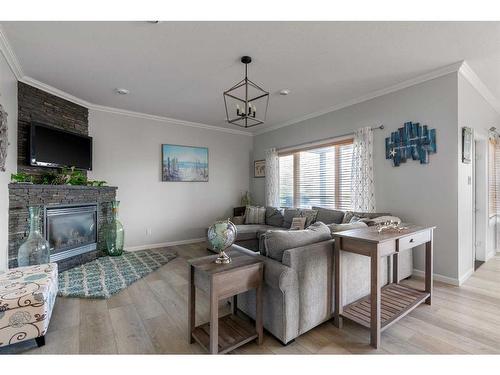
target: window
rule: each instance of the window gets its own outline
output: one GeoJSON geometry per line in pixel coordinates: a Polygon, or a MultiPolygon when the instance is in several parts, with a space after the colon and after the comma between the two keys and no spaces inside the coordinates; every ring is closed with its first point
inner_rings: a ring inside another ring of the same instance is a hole
{"type": "Polygon", "coordinates": [[[499,182],[500,172],[500,146],[497,139],[493,138],[490,138],[488,148],[489,153],[488,158],[488,176],[489,212],[490,217],[498,214],[500,207],[499,208],[500,200],[499,182]]]}
{"type": "Polygon", "coordinates": [[[281,154],[279,159],[280,181],[280,206],[285,207],[293,207],[308,208],[312,206],[318,206],[345,210],[351,208],[351,165],[353,148],[351,139],[332,144],[294,151],[281,154]]]}

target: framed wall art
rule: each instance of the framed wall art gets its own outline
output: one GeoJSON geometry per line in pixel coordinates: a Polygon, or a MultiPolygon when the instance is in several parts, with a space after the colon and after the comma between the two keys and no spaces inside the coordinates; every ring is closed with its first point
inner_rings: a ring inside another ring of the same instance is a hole
{"type": "Polygon", "coordinates": [[[257,160],[255,161],[254,162],[254,177],[257,178],[264,178],[265,176],[265,164],[266,166],[265,160],[257,160]]]}
{"type": "Polygon", "coordinates": [[[162,147],[162,181],[173,182],[208,182],[208,165],[209,161],[208,154],[208,148],[204,147],[185,146],[181,145],[163,144],[162,147]]]}
{"type": "Polygon", "coordinates": [[[471,163],[472,141],[472,129],[469,127],[463,127],[462,130],[462,162],[466,164],[470,164],[471,163]]]}

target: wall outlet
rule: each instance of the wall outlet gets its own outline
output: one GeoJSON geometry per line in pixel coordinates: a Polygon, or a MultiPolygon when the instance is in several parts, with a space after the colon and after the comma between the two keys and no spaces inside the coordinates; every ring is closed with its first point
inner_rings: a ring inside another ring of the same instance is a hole
{"type": "Polygon", "coordinates": [[[146,234],[147,236],[151,236],[152,234],[152,229],[151,228],[147,228],[146,230],[146,234]]]}

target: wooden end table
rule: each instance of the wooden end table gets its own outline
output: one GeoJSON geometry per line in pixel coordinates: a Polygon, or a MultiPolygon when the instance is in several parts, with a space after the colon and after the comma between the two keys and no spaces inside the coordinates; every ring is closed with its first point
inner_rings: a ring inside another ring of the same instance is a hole
{"type": "Polygon", "coordinates": [[[380,336],[381,332],[400,319],[422,303],[431,304],[433,283],[432,279],[433,267],[433,231],[435,227],[425,227],[407,224],[408,228],[399,232],[395,231],[378,232],[376,227],[363,228],[334,233],[335,245],[334,249],[335,279],[335,303],[334,324],[341,329],[343,317],[369,328],[371,332],[371,345],[377,349],[380,345],[380,336]],[[370,257],[371,263],[371,294],[345,306],[342,306],[341,263],[340,251],[350,252],[370,257]],[[425,243],[425,290],[420,290],[399,284],[398,258],[400,251],[410,249],[425,243]],[[393,283],[390,282],[390,274],[387,286],[381,287],[381,257],[393,256],[393,283]]]}
{"type": "Polygon", "coordinates": [[[188,309],[189,343],[197,342],[212,354],[221,354],[229,352],[255,339],[261,345],[263,338],[262,295],[263,269],[264,263],[260,260],[237,251],[230,251],[232,262],[228,264],[215,264],[216,255],[190,260],[188,309]],[[247,321],[236,315],[237,305],[237,295],[256,288],[256,312],[255,327],[247,321]],[[210,322],[195,327],[195,299],[196,287],[209,291],[210,299],[210,322]],[[232,314],[222,317],[218,317],[219,300],[232,297],[232,314]]]}

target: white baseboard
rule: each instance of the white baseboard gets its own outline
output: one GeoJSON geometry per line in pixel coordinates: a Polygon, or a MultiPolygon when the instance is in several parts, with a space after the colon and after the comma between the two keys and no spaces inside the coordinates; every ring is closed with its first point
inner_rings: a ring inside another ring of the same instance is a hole
{"type": "Polygon", "coordinates": [[[474,268],[472,268],[468,270],[464,275],[460,277],[459,281],[459,285],[461,285],[470,278],[470,277],[474,272],[474,268]]]}
{"type": "Polygon", "coordinates": [[[201,242],[203,242],[207,239],[204,237],[202,238],[198,238],[183,240],[167,242],[141,245],[137,246],[125,247],[126,252],[127,251],[135,251],[149,249],[159,248],[179,245],[196,243],[201,242]]]}
{"type": "Polygon", "coordinates": [[[491,250],[486,254],[485,261],[486,263],[489,260],[494,257],[497,251],[495,250],[491,250]]]}
{"type": "MultiPolygon", "coordinates": [[[[433,276],[433,280],[457,286],[461,285],[459,279],[449,277],[434,273],[433,276]]],[[[425,272],[417,269],[413,269],[413,275],[421,277],[425,277],[425,272]]]]}
{"type": "MultiPolygon", "coordinates": [[[[472,268],[466,272],[462,277],[458,278],[453,278],[438,274],[433,273],[433,278],[435,281],[439,281],[444,283],[453,285],[458,286],[462,285],[474,272],[474,268],[473,270],[472,268]]],[[[425,277],[425,272],[417,269],[413,269],[413,275],[421,277],[425,277]]]]}

